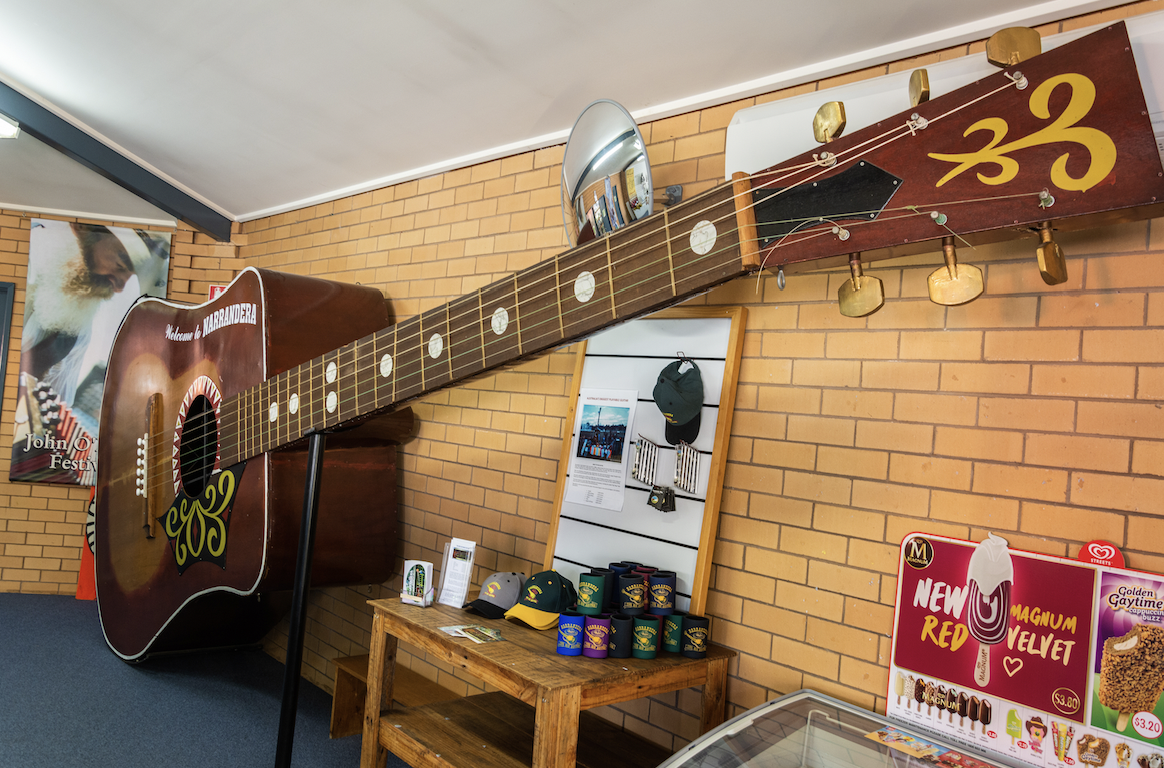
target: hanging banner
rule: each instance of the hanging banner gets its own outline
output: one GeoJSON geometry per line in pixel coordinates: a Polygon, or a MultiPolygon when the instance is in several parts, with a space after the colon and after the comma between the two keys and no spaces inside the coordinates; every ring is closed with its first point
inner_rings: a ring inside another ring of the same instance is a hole
{"type": "Polygon", "coordinates": [[[141,294],[165,298],[171,245],[170,234],[36,218],[31,221],[29,260],[10,479],[92,486],[95,477],[100,408],[109,350],[124,313],[141,294]]]}
{"type": "Polygon", "coordinates": [[[1016,763],[1052,767],[1084,765],[1128,768],[1133,760],[1142,768],[1164,767],[1162,728],[1164,680],[1164,578],[1097,563],[1122,562],[1119,558],[1068,560],[1010,549],[1003,538],[993,535],[978,543],[914,533],[902,542],[887,715],[961,744],[1001,754],[1016,763]]]}

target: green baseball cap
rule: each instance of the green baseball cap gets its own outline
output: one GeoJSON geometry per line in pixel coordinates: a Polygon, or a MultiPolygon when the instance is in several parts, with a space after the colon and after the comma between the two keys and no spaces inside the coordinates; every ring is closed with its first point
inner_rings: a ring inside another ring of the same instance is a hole
{"type": "Polygon", "coordinates": [[[699,435],[704,392],[699,367],[690,361],[678,360],[667,365],[660,373],[653,391],[653,399],[666,419],[665,436],[669,444],[676,445],[681,441],[692,445],[699,435]],[[690,367],[680,372],[685,361],[690,367]]]}
{"type": "Polygon", "coordinates": [[[536,573],[524,582],[521,599],[504,614],[506,618],[524,623],[538,630],[546,630],[556,626],[561,612],[568,610],[577,603],[577,595],[573,582],[552,570],[536,573]]]}

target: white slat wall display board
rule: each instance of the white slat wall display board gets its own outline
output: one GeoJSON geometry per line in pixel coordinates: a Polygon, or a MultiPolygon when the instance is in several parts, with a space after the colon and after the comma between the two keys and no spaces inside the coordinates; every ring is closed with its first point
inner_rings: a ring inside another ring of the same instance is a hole
{"type": "Polygon", "coordinates": [[[718,522],[718,513],[747,312],[743,307],[695,307],[671,309],[603,331],[580,346],[564,437],[554,517],[549,535],[545,565],[578,583],[578,575],[611,562],[629,560],[677,572],[677,608],[695,613],[703,613],[718,522]],[[570,457],[576,452],[582,413],[579,404],[581,390],[636,390],[638,403],[627,436],[623,507],[618,511],[568,501],[570,457]],[[681,355],[699,366],[704,390],[700,431],[693,445],[700,453],[697,491],[693,494],[677,489],[674,480],[676,450],[665,438],[665,419],[652,397],[660,371],[681,355]],[[675,489],[676,510],[662,513],[648,504],[651,487],[631,477],[639,435],[660,446],[655,484],[675,489]]]}

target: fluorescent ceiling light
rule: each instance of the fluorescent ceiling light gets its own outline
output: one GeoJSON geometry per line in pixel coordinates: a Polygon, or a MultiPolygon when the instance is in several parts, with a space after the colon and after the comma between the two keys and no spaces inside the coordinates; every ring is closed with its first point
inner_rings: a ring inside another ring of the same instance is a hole
{"type": "Polygon", "coordinates": [[[20,132],[20,127],[18,122],[0,113],[0,139],[13,139],[18,137],[20,132]]]}

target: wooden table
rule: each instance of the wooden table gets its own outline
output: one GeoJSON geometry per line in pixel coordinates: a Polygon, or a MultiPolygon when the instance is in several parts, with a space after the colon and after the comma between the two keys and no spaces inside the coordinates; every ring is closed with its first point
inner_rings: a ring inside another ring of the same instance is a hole
{"type": "Polygon", "coordinates": [[[620,730],[612,737],[612,725],[583,710],[703,684],[701,734],[724,721],[727,666],[735,652],[713,645],[703,660],[662,652],[654,660],[569,657],[556,654],[556,630],[539,631],[507,621],[495,621],[442,605],[424,608],[403,604],[397,598],[368,601],[374,610],[361,760],[361,768],[375,768],[383,763],[386,748],[416,768],[452,766],[531,766],[535,768],[572,768],[580,762],[579,721],[601,729],[597,735],[584,737],[582,752],[589,751],[588,763],[613,768],[624,751],[621,740],[638,738],[620,730]],[[437,658],[476,677],[499,691],[419,708],[391,711],[393,677],[399,640],[415,645],[437,658]],[[499,629],[504,641],[479,644],[441,632],[441,626],[481,624],[499,629]],[[522,720],[519,710],[529,713],[528,722],[522,720]]]}

